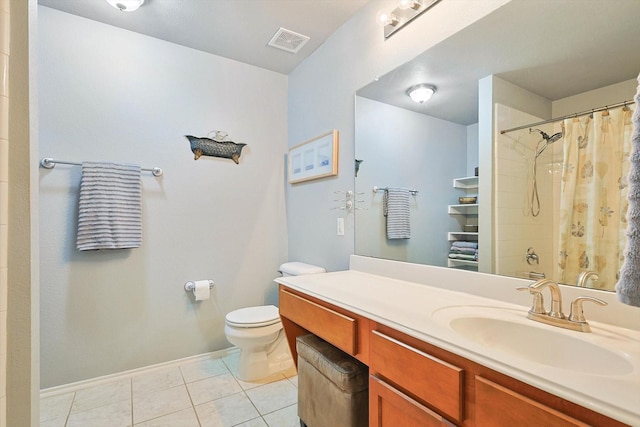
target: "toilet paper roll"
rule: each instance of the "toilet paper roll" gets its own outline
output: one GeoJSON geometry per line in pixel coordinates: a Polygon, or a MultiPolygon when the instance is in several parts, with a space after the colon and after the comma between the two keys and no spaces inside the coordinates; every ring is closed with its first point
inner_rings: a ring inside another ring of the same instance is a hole
{"type": "Polygon", "coordinates": [[[206,300],[210,298],[210,293],[209,280],[200,280],[192,282],[196,285],[194,286],[193,292],[196,301],[206,300]]]}

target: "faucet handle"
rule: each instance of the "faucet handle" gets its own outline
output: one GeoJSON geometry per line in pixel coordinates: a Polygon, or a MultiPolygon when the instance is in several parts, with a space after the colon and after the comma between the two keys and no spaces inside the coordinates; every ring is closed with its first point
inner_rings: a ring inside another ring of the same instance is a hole
{"type": "Polygon", "coordinates": [[[529,291],[532,296],[533,294],[533,303],[529,313],[542,314],[546,314],[544,306],[544,302],[541,290],[535,288],[527,287],[520,287],[516,289],[519,291],[529,291]]]}
{"type": "Polygon", "coordinates": [[[600,299],[592,297],[584,296],[579,296],[574,299],[571,303],[571,311],[569,317],[569,321],[580,323],[587,323],[583,311],[583,302],[590,301],[602,306],[606,306],[608,304],[606,302],[600,299]]]}

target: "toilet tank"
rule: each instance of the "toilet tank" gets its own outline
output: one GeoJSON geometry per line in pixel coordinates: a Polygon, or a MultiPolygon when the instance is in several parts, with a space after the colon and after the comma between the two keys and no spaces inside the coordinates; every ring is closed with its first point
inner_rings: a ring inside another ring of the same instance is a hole
{"type": "Polygon", "coordinates": [[[327,271],[321,267],[300,262],[286,262],[281,265],[279,269],[280,272],[284,277],[289,276],[295,276],[309,274],[313,274],[324,273],[327,271]]]}

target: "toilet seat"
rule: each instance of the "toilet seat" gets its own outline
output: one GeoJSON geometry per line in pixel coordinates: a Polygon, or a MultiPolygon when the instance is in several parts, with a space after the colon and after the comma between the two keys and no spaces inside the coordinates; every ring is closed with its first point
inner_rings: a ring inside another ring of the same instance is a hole
{"type": "Polygon", "coordinates": [[[228,326],[240,328],[256,328],[268,326],[276,324],[280,322],[279,311],[277,307],[272,305],[266,305],[239,309],[231,312],[226,315],[225,319],[228,326]]]}

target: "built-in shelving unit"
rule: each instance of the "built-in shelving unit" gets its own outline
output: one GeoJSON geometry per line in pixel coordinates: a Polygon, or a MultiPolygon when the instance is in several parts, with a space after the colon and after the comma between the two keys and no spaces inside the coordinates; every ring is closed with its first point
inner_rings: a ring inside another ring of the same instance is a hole
{"type": "Polygon", "coordinates": [[[448,235],[448,240],[451,242],[456,241],[460,241],[477,240],[478,234],[480,233],[476,232],[449,232],[448,235]]]}
{"type": "Polygon", "coordinates": [[[453,180],[453,187],[455,188],[469,190],[476,190],[477,193],[478,185],[478,176],[473,176],[471,177],[457,178],[453,180]]]}
{"type": "Polygon", "coordinates": [[[454,214],[467,215],[478,214],[478,206],[477,202],[476,204],[457,204],[448,206],[448,213],[452,215],[454,214]]]}
{"type": "MultiPolygon", "coordinates": [[[[458,178],[453,180],[453,188],[464,190],[466,196],[477,196],[478,188],[478,176],[458,178]]],[[[478,203],[472,204],[456,204],[448,205],[448,215],[474,216],[478,216],[478,203]]],[[[448,242],[463,241],[478,241],[479,232],[450,231],[448,234],[448,242]]],[[[477,268],[479,262],[475,261],[448,258],[447,263],[448,267],[457,268],[477,268]]]]}
{"type": "Polygon", "coordinates": [[[474,261],[457,259],[453,259],[449,258],[448,261],[448,267],[453,268],[457,267],[466,266],[477,267],[478,265],[478,261],[474,261]]]}

